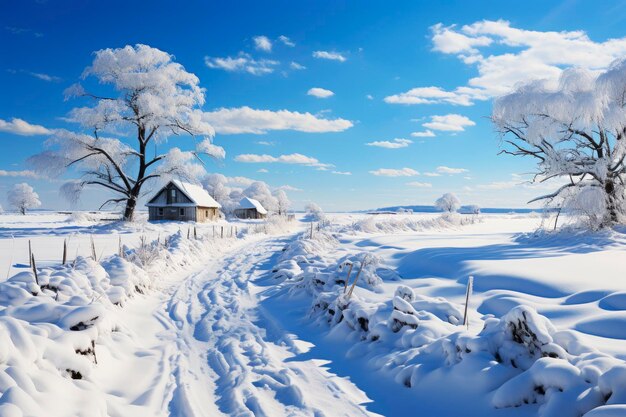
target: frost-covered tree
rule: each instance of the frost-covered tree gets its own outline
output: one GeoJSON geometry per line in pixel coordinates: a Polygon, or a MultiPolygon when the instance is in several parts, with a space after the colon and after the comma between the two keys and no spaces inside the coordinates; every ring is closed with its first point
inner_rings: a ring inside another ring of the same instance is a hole
{"type": "Polygon", "coordinates": [[[496,100],[492,116],[493,122],[503,138],[503,153],[531,158],[538,162],[533,182],[542,182],[556,178],[560,183],[553,192],[538,197],[531,201],[543,200],[547,207],[572,210],[584,214],[595,221],[595,226],[607,226],[618,222],[624,214],[626,197],[625,191],[626,171],[626,61],[617,61],[609,69],[598,74],[579,69],[570,69],[563,72],[557,87],[542,81],[537,81],[520,87],[515,91],[496,100]]]}
{"type": "Polygon", "coordinates": [[[285,215],[291,206],[291,203],[285,191],[281,189],[276,189],[273,194],[276,200],[278,213],[280,215],[285,215]]]}
{"type": "Polygon", "coordinates": [[[457,212],[460,207],[460,202],[456,195],[452,193],[447,193],[438,198],[435,202],[435,207],[440,210],[448,213],[457,212]]]}
{"type": "Polygon", "coordinates": [[[211,142],[214,132],[213,128],[203,120],[200,108],[204,103],[204,91],[195,75],[188,72],[167,53],[145,45],[137,45],[116,49],[104,49],[96,52],[92,65],[83,70],[83,78],[94,77],[102,86],[102,92],[87,92],[79,83],[66,90],[66,97],[81,97],[89,102],[88,106],[74,108],[69,114],[68,119],[81,125],[82,131],[59,130],[46,142],[47,150],[30,158],[36,169],[47,174],[59,175],[69,168],[75,168],[82,173],[81,181],[63,189],[74,200],[87,184],[112,191],[114,196],[102,204],[125,204],[124,219],[131,221],[145,182],[176,177],[195,182],[206,173],[200,161],[200,154],[223,159],[225,150],[211,142]],[[157,145],[170,137],[183,135],[205,138],[196,143],[196,151],[184,151],[175,147],[164,153],[157,152],[157,145]]]}
{"type": "Polygon", "coordinates": [[[278,211],[278,203],[276,198],[272,194],[269,187],[266,183],[259,181],[255,181],[242,191],[243,196],[258,200],[264,208],[271,212],[275,212],[278,211]]]}
{"type": "Polygon", "coordinates": [[[13,186],[8,192],[7,197],[9,204],[23,215],[25,215],[27,210],[41,206],[41,203],[38,195],[31,186],[26,183],[20,183],[13,186]]]}
{"type": "Polygon", "coordinates": [[[308,202],[305,207],[305,211],[307,214],[307,216],[316,221],[321,221],[325,218],[325,214],[321,207],[317,204],[313,202],[308,202]]]}
{"type": "Polygon", "coordinates": [[[470,214],[472,214],[477,215],[481,213],[481,208],[477,205],[473,204],[475,205],[471,205],[467,206],[467,209],[470,214]]]}

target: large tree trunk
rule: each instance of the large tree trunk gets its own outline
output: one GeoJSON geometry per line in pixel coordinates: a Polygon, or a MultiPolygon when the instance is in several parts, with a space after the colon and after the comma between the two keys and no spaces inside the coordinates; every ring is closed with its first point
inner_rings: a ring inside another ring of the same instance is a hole
{"type": "Polygon", "coordinates": [[[123,220],[128,221],[132,221],[133,219],[136,206],[137,202],[137,196],[133,195],[127,200],[126,205],[124,212],[123,220]]]}
{"type": "Polygon", "coordinates": [[[612,180],[608,180],[605,182],[604,189],[606,194],[607,202],[607,220],[611,226],[612,225],[618,223],[619,219],[618,212],[618,208],[619,202],[616,193],[614,182],[612,180]]]}

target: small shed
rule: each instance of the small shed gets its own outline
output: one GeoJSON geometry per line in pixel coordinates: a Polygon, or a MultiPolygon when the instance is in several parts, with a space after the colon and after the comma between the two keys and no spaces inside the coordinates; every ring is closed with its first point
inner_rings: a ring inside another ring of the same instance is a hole
{"type": "Polygon", "coordinates": [[[150,199],[146,205],[149,210],[149,221],[162,220],[192,221],[203,222],[217,219],[219,215],[220,204],[213,199],[206,190],[197,185],[177,180],[172,180],[163,187],[150,199]]]}
{"type": "Polygon", "coordinates": [[[266,218],[268,212],[261,204],[260,202],[251,198],[245,197],[239,202],[239,206],[234,210],[234,215],[239,218],[244,219],[261,219],[266,218]]]}

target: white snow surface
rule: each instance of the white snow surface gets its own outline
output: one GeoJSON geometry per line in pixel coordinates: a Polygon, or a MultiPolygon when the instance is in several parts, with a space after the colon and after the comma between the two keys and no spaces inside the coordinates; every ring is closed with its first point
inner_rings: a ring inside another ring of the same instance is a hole
{"type": "Polygon", "coordinates": [[[622,271],[626,254],[626,229],[591,233],[571,231],[535,232],[542,220],[533,215],[391,215],[330,214],[320,225],[271,219],[266,222],[218,223],[215,237],[212,224],[148,223],[121,224],[88,214],[38,214],[26,216],[0,215],[0,247],[15,249],[1,252],[0,266],[11,263],[10,277],[0,284],[0,416],[356,416],[360,415],[505,416],[626,416],[626,290],[622,271]],[[29,239],[35,253],[44,254],[36,279],[22,254],[29,239]],[[59,249],[69,236],[86,249],[76,257],[72,245],[68,263],[60,266],[59,249]],[[463,324],[466,283],[471,274],[475,287],[470,299],[468,327],[463,324]],[[91,235],[98,246],[98,261],[89,258],[91,235]],[[119,236],[124,237],[123,257],[117,255],[119,236]],[[221,238],[221,226],[239,233],[221,238]],[[351,297],[351,285],[359,275],[351,297]]]}

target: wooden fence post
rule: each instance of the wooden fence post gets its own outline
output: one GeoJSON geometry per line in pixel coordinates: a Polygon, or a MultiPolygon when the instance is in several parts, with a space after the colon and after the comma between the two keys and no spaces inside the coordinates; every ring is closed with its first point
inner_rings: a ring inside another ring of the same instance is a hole
{"type": "Polygon", "coordinates": [[[29,259],[29,266],[32,267],[32,253],[31,240],[29,240],[28,243],[28,247],[29,255],[28,253],[29,259]]]}
{"type": "Polygon", "coordinates": [[[469,303],[470,299],[470,296],[473,289],[473,276],[469,276],[468,282],[467,284],[465,302],[464,314],[463,325],[468,327],[469,329],[468,308],[469,303]]]}
{"type": "Polygon", "coordinates": [[[65,265],[67,260],[67,239],[64,239],[63,248],[62,265],[65,265]]]}
{"type": "Polygon", "coordinates": [[[36,283],[39,286],[38,274],[37,271],[34,254],[31,253],[31,262],[32,268],[34,275],[36,283]]]}

